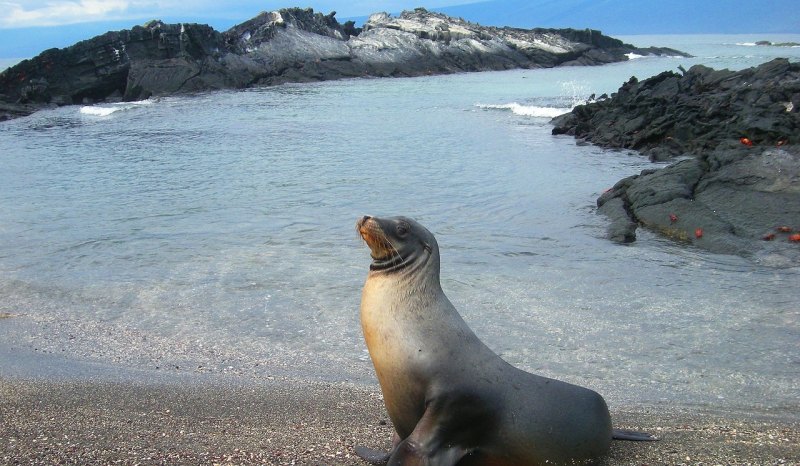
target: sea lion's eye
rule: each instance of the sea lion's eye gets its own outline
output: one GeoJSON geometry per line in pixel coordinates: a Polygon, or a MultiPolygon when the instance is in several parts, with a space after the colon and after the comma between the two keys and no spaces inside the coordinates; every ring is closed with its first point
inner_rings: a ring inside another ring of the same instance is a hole
{"type": "Polygon", "coordinates": [[[405,237],[409,232],[410,228],[408,224],[404,222],[399,222],[396,228],[397,234],[400,237],[405,237]]]}

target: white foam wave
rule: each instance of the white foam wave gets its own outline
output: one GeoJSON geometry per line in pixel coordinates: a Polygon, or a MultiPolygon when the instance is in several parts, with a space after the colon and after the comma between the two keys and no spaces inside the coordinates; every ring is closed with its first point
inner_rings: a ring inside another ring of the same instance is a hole
{"type": "Polygon", "coordinates": [[[737,43],[734,45],[740,46],[744,46],[753,47],[759,45],[753,42],[744,42],[742,43],[737,43]]]}
{"type": "Polygon", "coordinates": [[[98,116],[107,116],[117,111],[122,110],[122,108],[105,107],[93,106],[84,106],[80,108],[80,113],[85,115],[98,116]]]}
{"type": "Polygon", "coordinates": [[[477,104],[477,108],[496,110],[509,110],[516,115],[543,118],[552,118],[571,111],[571,108],[565,108],[545,107],[524,105],[514,102],[511,103],[494,105],[492,104],[477,104]]]}
{"type": "Polygon", "coordinates": [[[122,102],[105,105],[84,106],[80,108],[80,113],[85,115],[105,117],[119,111],[132,109],[138,107],[152,104],[154,100],[146,100],[130,102],[122,102]]]}
{"type": "Polygon", "coordinates": [[[633,60],[638,59],[645,58],[645,56],[634,53],[631,52],[631,53],[624,54],[628,57],[629,60],[633,60]]]}

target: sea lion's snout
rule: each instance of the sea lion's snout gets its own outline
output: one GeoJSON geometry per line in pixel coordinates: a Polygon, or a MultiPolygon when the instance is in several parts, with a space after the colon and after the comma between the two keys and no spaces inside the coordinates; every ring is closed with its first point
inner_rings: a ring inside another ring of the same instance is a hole
{"type": "Polygon", "coordinates": [[[360,236],[369,244],[367,237],[370,231],[370,227],[368,226],[368,222],[372,221],[372,217],[365,215],[359,219],[356,223],[356,229],[360,236]]]}
{"type": "Polygon", "coordinates": [[[372,217],[367,215],[365,215],[356,222],[356,228],[360,233],[362,226],[368,221],[372,219],[372,217]]]}
{"type": "Polygon", "coordinates": [[[393,255],[395,249],[391,244],[377,221],[373,217],[365,215],[357,221],[356,228],[359,234],[369,247],[371,251],[371,257],[376,260],[383,260],[393,255]]]}

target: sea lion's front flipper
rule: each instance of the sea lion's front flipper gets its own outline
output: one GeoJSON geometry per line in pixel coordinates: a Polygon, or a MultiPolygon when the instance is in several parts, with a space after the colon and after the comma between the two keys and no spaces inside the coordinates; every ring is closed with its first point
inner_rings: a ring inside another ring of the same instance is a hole
{"type": "Polygon", "coordinates": [[[401,441],[399,435],[395,432],[393,436],[391,450],[387,452],[376,450],[360,446],[355,446],[354,449],[356,455],[371,464],[381,466],[386,465],[392,455],[397,449],[401,441]]]}
{"type": "Polygon", "coordinates": [[[453,466],[470,452],[457,445],[440,446],[432,449],[420,444],[411,441],[409,437],[400,444],[397,448],[389,461],[388,466],[453,466]]]}
{"type": "Polygon", "coordinates": [[[411,442],[409,438],[402,442],[389,461],[388,466],[454,466],[469,452],[458,446],[451,446],[447,447],[443,446],[430,450],[423,445],[418,444],[411,442]]]}
{"type": "Polygon", "coordinates": [[[386,465],[390,457],[390,452],[385,452],[372,449],[360,446],[355,446],[354,450],[357,456],[358,456],[369,463],[375,465],[386,465]]]}
{"type": "Polygon", "coordinates": [[[391,466],[454,466],[465,456],[472,451],[464,447],[459,430],[463,428],[460,424],[455,428],[454,421],[459,421],[457,411],[452,410],[453,397],[442,397],[428,402],[425,412],[416,425],[412,433],[395,448],[387,465],[391,466]]]}

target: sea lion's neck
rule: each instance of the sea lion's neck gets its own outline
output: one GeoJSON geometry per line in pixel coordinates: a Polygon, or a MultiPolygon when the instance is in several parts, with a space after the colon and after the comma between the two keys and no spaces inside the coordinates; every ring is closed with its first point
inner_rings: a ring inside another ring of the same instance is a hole
{"type": "Polygon", "coordinates": [[[439,270],[438,256],[431,255],[427,250],[418,248],[409,253],[404,254],[396,254],[386,258],[374,259],[370,266],[370,273],[379,273],[389,275],[396,275],[399,277],[407,276],[426,275],[433,274],[438,282],[439,270]]]}
{"type": "Polygon", "coordinates": [[[387,338],[398,341],[398,345],[412,334],[420,318],[427,319],[435,318],[424,310],[431,308],[430,304],[443,298],[443,293],[439,280],[438,260],[412,262],[401,269],[391,270],[370,270],[362,292],[361,315],[362,324],[369,349],[373,350],[371,337],[379,335],[381,339],[387,338]]]}
{"type": "Polygon", "coordinates": [[[380,299],[380,313],[390,312],[399,316],[411,312],[415,312],[418,308],[418,301],[429,301],[443,294],[439,280],[439,272],[438,267],[430,267],[430,264],[410,263],[402,268],[380,270],[370,270],[364,290],[366,296],[362,296],[362,309],[364,304],[363,298],[373,294],[380,299]]]}
{"type": "Polygon", "coordinates": [[[430,348],[433,341],[425,332],[429,325],[440,327],[432,322],[446,319],[435,315],[437,310],[446,308],[438,304],[444,297],[438,279],[438,267],[435,276],[431,270],[419,269],[410,274],[407,269],[390,273],[371,271],[364,286],[361,303],[361,323],[366,344],[384,395],[384,400],[390,417],[397,431],[404,437],[410,434],[425,408],[418,400],[425,400],[430,381],[425,368],[427,363],[421,358],[431,353],[430,348]]]}

